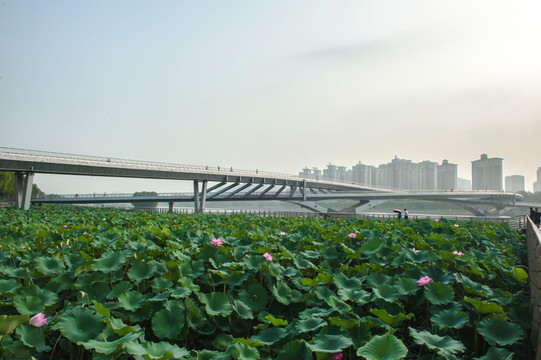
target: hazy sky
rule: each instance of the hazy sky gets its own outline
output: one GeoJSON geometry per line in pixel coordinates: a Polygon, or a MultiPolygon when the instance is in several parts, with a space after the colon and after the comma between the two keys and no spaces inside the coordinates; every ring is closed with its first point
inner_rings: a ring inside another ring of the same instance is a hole
{"type": "MultiPolygon", "coordinates": [[[[537,168],[541,166],[539,148],[541,137],[541,1],[488,0],[468,1],[403,0],[397,1],[364,0],[344,1],[323,0],[223,1],[33,1],[3,0],[0,5],[0,146],[122,158],[273,171],[296,174],[305,166],[323,168],[329,163],[350,167],[359,162],[379,166],[396,156],[416,162],[448,160],[458,165],[459,177],[471,178],[471,163],[483,153],[504,159],[504,176],[517,174],[526,176],[526,190],[531,191],[537,168]]],[[[172,191],[191,188],[191,184],[133,181],[37,175],[35,180],[46,193],[120,192],[141,190],[172,191]]]]}

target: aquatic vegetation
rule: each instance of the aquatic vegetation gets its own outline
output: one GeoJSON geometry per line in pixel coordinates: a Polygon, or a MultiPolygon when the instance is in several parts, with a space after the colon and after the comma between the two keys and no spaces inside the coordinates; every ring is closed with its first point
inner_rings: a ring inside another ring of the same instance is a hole
{"type": "Polygon", "coordinates": [[[458,359],[528,358],[529,346],[527,336],[530,323],[524,237],[504,224],[437,221],[366,221],[353,219],[275,218],[240,215],[183,215],[103,209],[43,206],[26,211],[0,208],[0,329],[2,358],[183,359],[458,359]]]}

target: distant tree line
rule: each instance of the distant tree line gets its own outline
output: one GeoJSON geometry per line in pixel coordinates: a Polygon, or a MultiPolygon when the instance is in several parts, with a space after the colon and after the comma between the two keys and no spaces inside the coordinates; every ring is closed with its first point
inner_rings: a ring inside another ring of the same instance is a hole
{"type": "MultiPolygon", "coordinates": [[[[15,198],[15,173],[11,172],[0,172],[0,198],[15,198]]],[[[45,193],[35,184],[33,184],[32,189],[32,198],[45,197],[45,193]]]]}
{"type": "MultiPolygon", "coordinates": [[[[158,202],[149,201],[147,202],[132,202],[132,205],[137,208],[155,208],[158,206],[158,202]]],[[[136,192],[132,195],[135,197],[154,196],[159,195],[155,192],[151,191],[139,191],[141,192],[136,192]]]]}

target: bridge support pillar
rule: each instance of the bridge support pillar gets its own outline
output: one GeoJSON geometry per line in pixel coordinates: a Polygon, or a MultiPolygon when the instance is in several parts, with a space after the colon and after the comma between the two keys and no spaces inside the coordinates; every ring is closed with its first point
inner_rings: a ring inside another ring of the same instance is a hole
{"type": "Polygon", "coordinates": [[[27,172],[23,174],[22,172],[18,172],[14,175],[16,176],[15,183],[15,202],[16,208],[21,209],[28,210],[30,207],[30,203],[32,191],[34,172],[27,172]]]}
{"type": "Polygon", "coordinates": [[[169,202],[169,207],[168,211],[169,213],[173,213],[174,211],[174,202],[172,201],[169,202]]]}
{"type": "Polygon", "coordinates": [[[199,190],[199,182],[198,180],[194,180],[194,212],[197,213],[203,213],[204,211],[206,202],[207,186],[208,181],[207,180],[201,181],[202,187],[202,189],[200,193],[199,190]]]}

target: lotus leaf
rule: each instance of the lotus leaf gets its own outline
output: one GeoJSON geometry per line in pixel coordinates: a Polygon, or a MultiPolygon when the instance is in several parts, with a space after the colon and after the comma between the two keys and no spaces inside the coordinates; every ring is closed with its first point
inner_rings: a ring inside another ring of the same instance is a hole
{"type": "Polygon", "coordinates": [[[313,360],[312,354],[307,348],[305,343],[298,340],[294,340],[287,343],[286,347],[280,352],[276,358],[276,360],[313,360]]]}
{"type": "Polygon", "coordinates": [[[20,288],[21,284],[15,280],[13,279],[0,279],[0,295],[7,295],[14,292],[20,288]]]}
{"type": "Polygon", "coordinates": [[[292,293],[292,289],[284,282],[280,280],[276,282],[276,285],[271,286],[271,291],[277,301],[285,305],[289,305],[291,300],[292,293]]]}
{"type": "Polygon", "coordinates": [[[484,356],[477,358],[473,359],[476,360],[513,360],[513,353],[504,348],[497,348],[491,347],[484,356]]]}
{"type": "Polygon", "coordinates": [[[368,360],[398,360],[403,358],[408,354],[408,350],[401,340],[390,334],[386,334],[384,335],[376,335],[367,343],[363,346],[357,349],[356,354],[368,360]]]}
{"type": "Polygon", "coordinates": [[[133,286],[130,282],[126,281],[123,281],[116,284],[111,291],[107,294],[106,298],[109,299],[113,299],[124,293],[132,288],[133,286]]]}
{"type": "Polygon", "coordinates": [[[273,317],[275,316],[269,314],[263,318],[267,320],[274,326],[287,326],[288,324],[288,322],[289,321],[278,318],[273,317]]]}
{"type": "Polygon", "coordinates": [[[287,330],[281,327],[273,327],[269,328],[260,331],[255,335],[250,338],[255,341],[259,341],[265,345],[271,345],[278,341],[289,333],[287,330]]]}
{"type": "Polygon", "coordinates": [[[426,345],[430,349],[436,351],[440,355],[446,357],[450,356],[454,356],[455,354],[464,352],[466,349],[462,342],[454,340],[449,336],[444,336],[444,337],[433,334],[425,330],[423,331],[419,331],[411,327],[409,328],[410,334],[413,338],[415,343],[419,345],[426,345]]]}
{"type": "Polygon", "coordinates": [[[242,301],[238,299],[237,299],[233,301],[233,308],[238,315],[245,319],[253,319],[253,315],[252,311],[248,305],[247,305],[242,301]]]}
{"type": "Polygon", "coordinates": [[[34,286],[23,287],[19,293],[19,295],[26,296],[30,296],[39,297],[43,302],[45,306],[51,306],[56,304],[58,300],[58,295],[46,289],[42,289],[37,286],[33,285],[34,286]]]}
{"type": "Polygon", "coordinates": [[[447,304],[453,301],[454,297],[454,292],[452,288],[448,285],[441,283],[437,282],[433,282],[423,287],[426,289],[424,293],[426,298],[431,304],[438,305],[447,304]]]}
{"type": "Polygon", "coordinates": [[[26,325],[21,326],[17,327],[16,332],[19,336],[21,340],[26,346],[34,348],[40,352],[47,352],[51,350],[50,346],[46,345],[45,341],[45,337],[43,333],[39,328],[26,325]]]}
{"type": "Polygon", "coordinates": [[[125,348],[129,354],[136,356],[143,356],[150,359],[166,359],[170,358],[179,359],[185,359],[189,356],[189,352],[185,348],[181,348],[176,345],[172,345],[167,342],[162,342],[156,343],[152,342],[148,342],[139,343],[135,341],[128,341],[124,343],[123,348],[125,348]]]}
{"type": "Polygon", "coordinates": [[[56,275],[63,271],[65,268],[63,261],[55,257],[39,257],[34,259],[37,270],[44,275],[49,276],[56,275]]]}
{"type": "Polygon", "coordinates": [[[124,264],[126,260],[126,256],[122,253],[109,252],[104,254],[101,258],[95,260],[92,266],[93,270],[100,271],[107,274],[113,271],[119,270],[124,264]]]}
{"type": "Polygon", "coordinates": [[[18,326],[29,321],[30,315],[0,315],[0,334],[5,335],[12,333],[18,326]]]}
{"type": "Polygon", "coordinates": [[[173,305],[168,309],[163,309],[155,313],[152,318],[152,329],[154,333],[158,338],[163,339],[163,338],[174,339],[178,336],[184,327],[185,323],[185,308],[177,305],[173,305]]]}
{"type": "Polygon", "coordinates": [[[431,316],[431,322],[437,326],[441,329],[448,328],[454,328],[459,329],[463,327],[469,320],[468,316],[465,312],[461,311],[453,310],[441,310],[431,316]]]}
{"type": "Polygon", "coordinates": [[[470,297],[464,297],[464,301],[465,301],[471,304],[479,313],[484,314],[498,313],[502,313],[504,312],[502,307],[496,303],[478,300],[469,298],[470,297]]]}
{"type": "Polygon", "coordinates": [[[147,296],[144,295],[137,291],[128,291],[118,296],[118,304],[123,308],[130,311],[135,311],[139,309],[144,305],[146,300],[147,300],[147,296]]]}
{"type": "Polygon", "coordinates": [[[141,261],[134,264],[128,271],[128,276],[132,281],[141,282],[142,280],[151,278],[157,270],[158,266],[153,262],[143,262],[141,261]]]}
{"type": "Polygon", "coordinates": [[[345,302],[341,300],[337,297],[333,295],[334,296],[329,296],[326,301],[329,306],[334,310],[338,311],[342,315],[350,312],[352,307],[345,302]]]}
{"type": "Polygon", "coordinates": [[[101,316],[96,315],[90,308],[75,308],[72,312],[61,315],[59,321],[54,327],[62,332],[63,337],[64,336],[74,343],[83,342],[96,338],[106,327],[105,323],[101,321],[101,316]]]}
{"type": "Polygon", "coordinates": [[[329,334],[318,334],[315,338],[312,343],[307,343],[307,346],[313,351],[321,353],[337,353],[350,346],[353,345],[352,339],[341,334],[337,335],[329,334]]]}
{"type": "Polygon", "coordinates": [[[80,342],[86,349],[90,349],[94,350],[98,353],[102,354],[109,355],[118,350],[122,347],[125,342],[132,341],[136,340],[139,336],[138,334],[130,334],[112,341],[100,341],[91,339],[86,342],[80,342]]]}
{"type": "Polygon", "coordinates": [[[479,324],[478,331],[489,344],[493,346],[504,346],[513,344],[524,339],[525,333],[519,325],[512,323],[500,318],[484,318],[479,324]]]}
{"type": "Polygon", "coordinates": [[[217,315],[228,316],[233,311],[233,307],[231,304],[227,295],[223,293],[219,292],[213,292],[208,295],[206,294],[200,294],[200,298],[202,302],[206,305],[206,310],[208,314],[212,316],[217,315]]]}
{"type": "Polygon", "coordinates": [[[234,359],[243,360],[256,360],[260,359],[260,355],[257,349],[248,345],[241,343],[235,343],[232,355],[234,359]]]}
{"type": "Polygon", "coordinates": [[[412,312],[407,315],[401,312],[395,315],[391,315],[384,309],[370,309],[370,313],[371,313],[375,315],[387,324],[391,326],[395,326],[401,323],[402,321],[411,319],[414,315],[412,312]]]}
{"type": "Polygon", "coordinates": [[[295,324],[295,329],[301,333],[303,333],[316,330],[322,327],[327,325],[327,322],[325,320],[318,317],[313,317],[311,318],[298,320],[295,324]]]}
{"type": "Polygon", "coordinates": [[[385,283],[381,283],[383,284],[379,284],[372,289],[374,293],[377,297],[382,299],[388,302],[393,302],[399,299],[399,293],[395,287],[395,286],[385,283]]]}
{"type": "Polygon", "coordinates": [[[524,269],[517,267],[513,267],[512,272],[513,276],[517,282],[521,283],[522,284],[527,284],[528,282],[528,274],[524,269]]]}
{"type": "Polygon", "coordinates": [[[13,304],[19,313],[22,314],[31,315],[43,312],[45,310],[45,306],[43,302],[39,297],[31,296],[18,295],[14,297],[13,304]]]}

